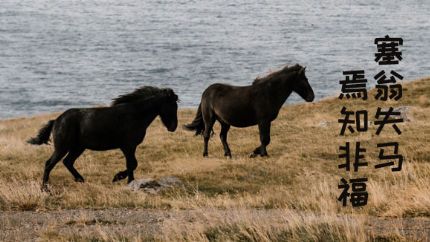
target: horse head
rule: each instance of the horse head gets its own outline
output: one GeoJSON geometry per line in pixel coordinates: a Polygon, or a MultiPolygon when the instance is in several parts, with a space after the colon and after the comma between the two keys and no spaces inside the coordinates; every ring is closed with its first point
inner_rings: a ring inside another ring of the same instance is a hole
{"type": "Polygon", "coordinates": [[[306,67],[302,67],[298,65],[299,69],[297,72],[294,84],[292,87],[293,91],[300,95],[304,100],[308,102],[312,102],[313,101],[315,96],[312,87],[311,87],[305,74],[305,71],[306,67]]]}
{"type": "Polygon", "coordinates": [[[178,123],[177,113],[178,107],[177,102],[178,100],[178,96],[174,93],[172,89],[168,88],[166,88],[164,93],[164,97],[162,102],[160,108],[159,114],[162,122],[167,129],[168,131],[173,132],[176,130],[178,123]]]}

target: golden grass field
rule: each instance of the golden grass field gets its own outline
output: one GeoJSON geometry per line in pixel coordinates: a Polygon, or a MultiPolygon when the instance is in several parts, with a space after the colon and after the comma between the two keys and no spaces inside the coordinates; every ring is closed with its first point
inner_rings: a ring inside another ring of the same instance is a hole
{"type": "MultiPolygon", "coordinates": [[[[112,179],[116,172],[125,168],[125,161],[120,150],[102,152],[86,151],[74,165],[87,181],[83,184],[74,182],[72,176],[60,162],[50,175],[51,194],[40,192],[40,186],[44,163],[53,150],[51,146],[32,146],[24,142],[34,136],[43,124],[59,113],[0,121],[0,234],[0,241],[19,237],[23,240],[125,241],[166,240],[211,241],[237,240],[246,241],[361,241],[368,240],[427,241],[430,234],[430,95],[430,78],[404,83],[404,93],[401,101],[375,101],[371,92],[367,101],[356,100],[348,101],[330,98],[317,102],[285,106],[272,124],[271,143],[268,147],[269,158],[248,158],[249,154],[259,143],[257,127],[241,129],[232,128],[228,138],[233,157],[226,160],[219,137],[219,125],[215,124],[215,134],[210,140],[208,158],[202,158],[203,139],[179,128],[175,133],[168,133],[158,118],[149,128],[145,139],[136,152],[139,163],[134,178],[176,176],[184,182],[184,186],[168,190],[156,195],[131,191],[124,182],[112,184],[112,179]],[[337,121],[343,104],[352,110],[369,109],[369,121],[374,121],[376,107],[409,106],[408,116],[411,120],[399,126],[403,133],[399,136],[387,125],[380,136],[375,135],[375,125],[369,124],[369,132],[339,137],[340,125],[337,121]],[[336,200],[341,191],[337,187],[341,176],[345,178],[367,176],[368,205],[360,208],[344,207],[336,200]],[[367,148],[366,157],[370,165],[356,172],[337,169],[339,148],[346,140],[359,141],[367,148]],[[377,142],[399,141],[401,154],[406,158],[401,172],[391,172],[390,168],[374,169],[378,156],[377,142]],[[20,223],[41,219],[25,228],[20,223]],[[155,218],[153,222],[144,220],[146,216],[155,218]]],[[[195,113],[194,109],[183,109],[178,114],[180,126],[191,121],[195,113]]]]}

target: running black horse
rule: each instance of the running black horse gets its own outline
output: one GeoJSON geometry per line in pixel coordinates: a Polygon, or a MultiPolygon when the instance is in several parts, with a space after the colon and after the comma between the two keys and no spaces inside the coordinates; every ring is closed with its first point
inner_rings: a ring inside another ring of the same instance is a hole
{"type": "Polygon", "coordinates": [[[290,67],[286,66],[281,70],[274,72],[263,78],[258,78],[249,86],[240,87],[217,83],[210,86],[203,92],[201,102],[198,108],[196,116],[193,122],[184,126],[185,129],[195,131],[196,135],[203,134],[204,140],[204,147],[203,156],[208,156],[208,143],[212,130],[214,124],[217,119],[221,125],[220,138],[224,148],[225,156],[231,157],[231,152],[227,142],[227,134],[231,126],[238,127],[245,127],[258,125],[261,145],[256,148],[251,155],[251,157],[259,156],[267,156],[266,146],[270,143],[270,132],[271,122],[277,118],[280,109],[286,100],[294,90],[299,95],[308,102],[314,101],[314,93],[305,74],[305,68],[297,64],[290,67]]]}
{"type": "Polygon", "coordinates": [[[70,109],[61,114],[57,119],[51,120],[41,129],[36,137],[28,140],[29,143],[39,145],[48,143],[51,131],[53,135],[53,142],[55,150],[52,155],[46,162],[43,176],[42,189],[46,190],[50,172],[59,161],[67,154],[63,162],[66,167],[74,177],[75,181],[80,182],[84,182],[83,178],[74,167],[75,160],[87,149],[101,151],[120,148],[124,155],[126,160],[126,170],[118,172],[114,177],[113,182],[128,178],[128,183],[135,179],[133,172],[137,166],[137,161],[135,157],[135,151],[137,146],[143,141],[147,128],[158,115],[161,117],[162,122],[169,132],[174,132],[177,127],[177,105],[178,97],[172,89],[166,88],[164,89],[148,86],[137,89],[133,92],[128,94],[122,95],[115,99],[109,107],[70,109]]]}

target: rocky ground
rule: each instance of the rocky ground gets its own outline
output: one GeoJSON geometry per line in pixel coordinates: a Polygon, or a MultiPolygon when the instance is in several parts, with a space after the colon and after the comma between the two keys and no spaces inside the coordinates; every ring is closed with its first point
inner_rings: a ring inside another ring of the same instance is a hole
{"type": "MultiPolygon", "coordinates": [[[[249,210],[218,210],[211,208],[205,209],[184,210],[134,209],[114,208],[101,210],[85,209],[80,209],[53,211],[26,211],[2,212],[0,216],[0,225],[2,229],[0,236],[0,241],[30,241],[64,239],[74,238],[78,239],[103,238],[111,238],[113,234],[126,238],[144,238],[163,239],[161,235],[174,226],[175,233],[181,232],[186,233],[189,228],[210,226],[210,218],[221,217],[230,221],[240,221],[242,216],[250,220],[269,220],[272,226],[281,226],[288,223],[289,217],[289,212],[281,209],[275,209],[263,210],[259,209],[249,210]]],[[[369,233],[377,234],[382,238],[384,234],[392,236],[394,227],[402,228],[394,233],[407,240],[429,241],[430,235],[430,218],[420,217],[406,218],[366,217],[364,221],[364,229],[369,233]]],[[[306,213],[298,213],[305,220],[310,220],[325,216],[306,213]]],[[[339,221],[341,221],[343,215],[339,215],[339,221]]],[[[292,219],[297,219],[295,212],[292,219]]],[[[354,215],[348,218],[354,220],[354,215]]]]}

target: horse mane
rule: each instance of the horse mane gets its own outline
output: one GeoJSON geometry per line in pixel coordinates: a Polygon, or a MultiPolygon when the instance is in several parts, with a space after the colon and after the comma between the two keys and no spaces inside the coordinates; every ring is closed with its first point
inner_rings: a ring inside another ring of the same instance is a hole
{"type": "Polygon", "coordinates": [[[144,86],[142,87],[137,89],[130,93],[121,95],[116,98],[114,98],[110,106],[114,106],[122,104],[128,104],[143,101],[149,101],[149,99],[152,99],[158,97],[171,97],[176,101],[178,101],[178,96],[174,93],[172,89],[168,88],[161,88],[150,86],[144,86]]]}
{"type": "Polygon", "coordinates": [[[297,64],[293,66],[291,66],[285,65],[284,67],[279,70],[275,71],[274,71],[270,73],[264,77],[258,77],[253,81],[252,85],[254,85],[269,81],[276,79],[280,74],[285,73],[290,73],[302,69],[303,67],[298,64],[297,64]]]}

